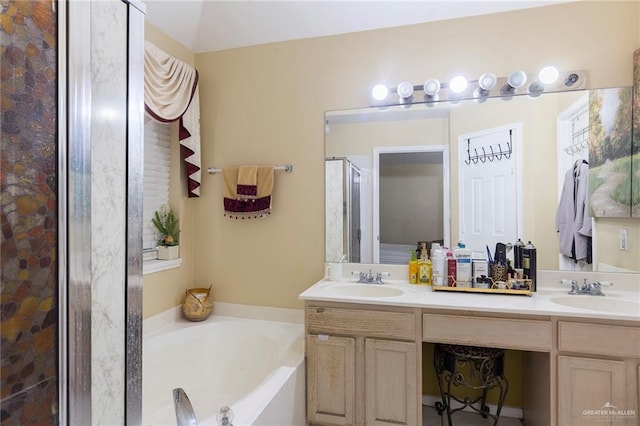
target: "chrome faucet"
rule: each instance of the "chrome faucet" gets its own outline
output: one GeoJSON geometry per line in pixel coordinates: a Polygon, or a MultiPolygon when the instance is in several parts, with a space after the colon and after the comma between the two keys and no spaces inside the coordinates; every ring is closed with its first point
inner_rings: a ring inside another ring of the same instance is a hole
{"type": "Polygon", "coordinates": [[[360,272],[356,271],[352,272],[352,275],[359,275],[358,283],[374,284],[383,284],[383,276],[388,276],[391,274],[387,272],[380,272],[376,273],[375,278],[373,273],[370,269],[368,272],[360,272]]]}
{"type": "Polygon", "coordinates": [[[176,416],[177,426],[197,426],[198,423],[196,417],[194,410],[190,401],[188,397],[183,388],[175,388],[173,391],[173,395],[174,405],[176,416]]]}
{"type": "Polygon", "coordinates": [[[586,277],[582,286],[579,286],[577,280],[561,280],[561,283],[567,283],[571,284],[571,289],[568,294],[575,295],[586,295],[605,296],[601,289],[604,286],[611,286],[612,283],[605,281],[595,281],[591,283],[587,283],[586,277]]]}

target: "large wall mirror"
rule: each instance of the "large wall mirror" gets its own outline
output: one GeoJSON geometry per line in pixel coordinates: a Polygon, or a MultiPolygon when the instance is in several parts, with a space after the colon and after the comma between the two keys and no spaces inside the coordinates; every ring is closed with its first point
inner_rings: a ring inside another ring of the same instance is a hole
{"type": "Polygon", "coordinates": [[[538,248],[538,269],[631,272],[639,272],[640,204],[638,193],[640,187],[639,148],[631,145],[631,87],[542,94],[537,97],[490,98],[480,102],[472,100],[380,108],[328,111],[325,115],[326,163],[326,262],[335,262],[344,257],[348,262],[405,264],[418,241],[437,242],[450,247],[462,241],[475,252],[484,253],[497,242],[514,243],[519,239],[530,241],[538,248]],[[584,203],[586,210],[578,234],[569,244],[561,239],[562,215],[558,215],[562,194],[570,189],[572,200],[580,169],[589,176],[584,203]]]}

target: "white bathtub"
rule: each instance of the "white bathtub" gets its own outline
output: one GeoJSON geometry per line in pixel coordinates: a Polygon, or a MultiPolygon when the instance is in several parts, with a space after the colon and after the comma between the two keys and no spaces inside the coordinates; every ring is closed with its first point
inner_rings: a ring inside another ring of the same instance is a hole
{"type": "Polygon", "coordinates": [[[294,310],[248,307],[241,305],[215,304],[214,315],[204,322],[196,323],[181,319],[177,308],[144,321],[143,366],[143,425],[176,425],[172,394],[172,389],[182,387],[189,397],[200,425],[217,425],[216,416],[220,407],[227,405],[233,409],[235,417],[232,423],[236,426],[252,425],[277,426],[305,424],[304,349],[302,314],[294,310]],[[253,319],[219,315],[226,312],[235,313],[244,308],[253,319]],[[265,316],[279,321],[256,319],[265,316]]]}

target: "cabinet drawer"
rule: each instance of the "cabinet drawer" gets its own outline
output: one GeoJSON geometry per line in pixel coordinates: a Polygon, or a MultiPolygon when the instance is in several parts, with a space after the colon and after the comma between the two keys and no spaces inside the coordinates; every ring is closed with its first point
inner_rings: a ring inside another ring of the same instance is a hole
{"type": "Polygon", "coordinates": [[[460,316],[431,314],[423,314],[423,340],[431,342],[492,347],[538,351],[550,351],[552,346],[552,329],[550,321],[523,320],[460,316]]]}
{"type": "Polygon", "coordinates": [[[306,307],[306,324],[308,333],[353,335],[408,340],[416,340],[416,322],[414,314],[408,313],[380,311],[351,309],[316,307],[306,307]]]}
{"type": "Polygon", "coordinates": [[[640,358],[640,328],[634,327],[578,323],[560,321],[558,324],[558,346],[560,351],[584,353],[600,355],[606,355],[629,358],[640,358]]]}

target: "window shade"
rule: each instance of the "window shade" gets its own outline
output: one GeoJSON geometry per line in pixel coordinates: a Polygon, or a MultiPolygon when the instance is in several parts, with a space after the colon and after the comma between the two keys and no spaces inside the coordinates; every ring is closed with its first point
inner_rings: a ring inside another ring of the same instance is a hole
{"type": "Polygon", "coordinates": [[[170,155],[170,125],[156,122],[145,116],[144,133],[144,175],[143,184],[144,188],[143,205],[143,249],[156,248],[158,236],[157,232],[151,220],[155,211],[159,210],[160,206],[164,204],[169,204],[170,155]]]}

